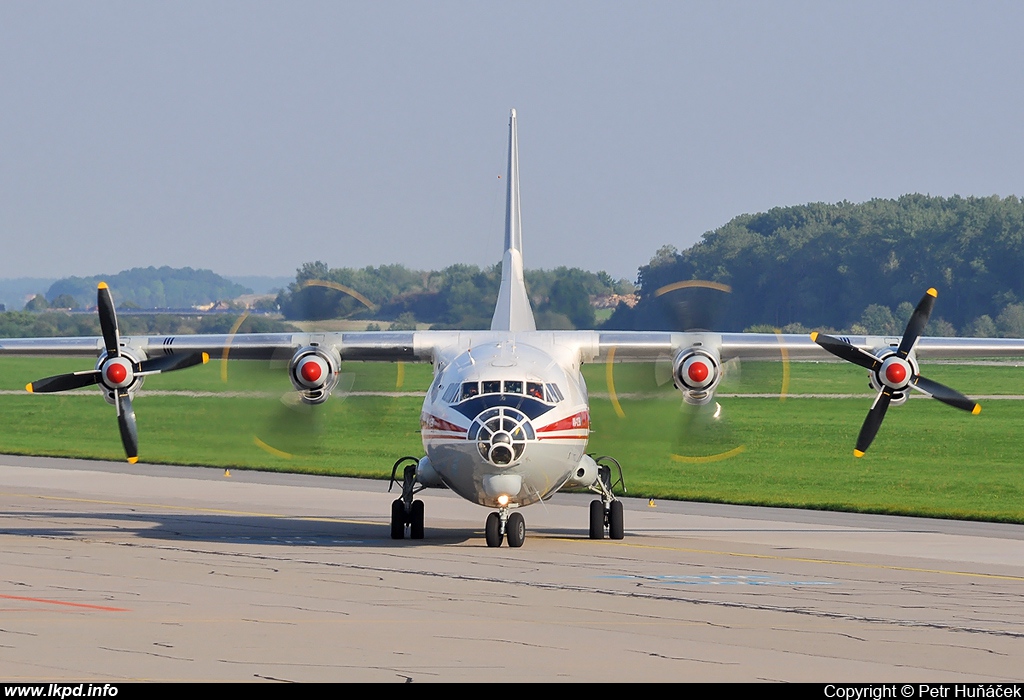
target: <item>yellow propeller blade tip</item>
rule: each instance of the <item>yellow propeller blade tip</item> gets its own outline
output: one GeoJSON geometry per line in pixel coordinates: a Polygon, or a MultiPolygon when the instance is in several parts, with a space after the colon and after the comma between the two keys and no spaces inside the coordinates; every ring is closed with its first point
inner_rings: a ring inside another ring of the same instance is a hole
{"type": "Polygon", "coordinates": [[[101,281],[98,285],[98,289],[108,289],[108,286],[106,282],[101,281]]]}
{"type": "Polygon", "coordinates": [[[205,364],[209,362],[210,357],[208,353],[204,352],[202,354],[202,363],[205,364]]]}
{"type": "Polygon", "coordinates": [[[32,383],[30,383],[25,386],[26,391],[29,393],[33,393],[33,388],[32,383]]]}
{"type": "Polygon", "coordinates": [[[858,458],[862,458],[865,454],[865,452],[855,449],[853,451],[854,456],[858,458]]]}
{"type": "Polygon", "coordinates": [[[981,406],[979,404],[975,404],[975,405],[971,412],[974,416],[980,414],[981,410],[981,406]]]}
{"type": "Polygon", "coordinates": [[[127,459],[128,463],[133,464],[137,463],[139,459],[137,456],[135,457],[128,457],[127,459]]]}
{"type": "Polygon", "coordinates": [[[816,340],[819,334],[815,331],[810,334],[810,337],[812,341],[816,342],[816,340]]]}
{"type": "Polygon", "coordinates": [[[934,288],[929,288],[926,293],[931,296],[933,297],[937,297],[937,290],[934,288]]]}

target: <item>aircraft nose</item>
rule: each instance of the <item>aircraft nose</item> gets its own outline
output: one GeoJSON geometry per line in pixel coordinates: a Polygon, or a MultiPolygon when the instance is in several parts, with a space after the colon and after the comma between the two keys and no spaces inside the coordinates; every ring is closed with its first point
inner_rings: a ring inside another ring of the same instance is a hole
{"type": "Polygon", "coordinates": [[[481,412],[473,422],[468,435],[468,439],[476,442],[481,457],[497,467],[509,466],[523,457],[528,442],[536,439],[536,434],[528,417],[519,410],[509,407],[495,407],[481,412]]]}

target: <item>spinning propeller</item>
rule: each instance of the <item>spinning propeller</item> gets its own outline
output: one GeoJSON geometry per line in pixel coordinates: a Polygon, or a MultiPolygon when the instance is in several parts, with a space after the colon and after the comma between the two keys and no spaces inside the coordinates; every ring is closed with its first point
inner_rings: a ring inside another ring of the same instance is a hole
{"type": "MultiPolygon", "coordinates": [[[[675,356],[665,356],[654,362],[652,373],[650,363],[616,364],[613,351],[607,358],[605,379],[613,409],[620,421],[605,430],[615,433],[615,439],[626,442],[642,434],[646,443],[663,442],[673,462],[696,464],[721,461],[735,457],[747,450],[740,433],[734,430],[715,394],[721,391],[737,391],[742,380],[739,359],[722,360],[714,343],[702,332],[718,327],[729,303],[731,288],[721,283],[699,280],[685,280],[662,286],[654,292],[650,303],[637,320],[647,328],[656,328],[692,334],[693,346],[680,349],[675,356]],[[657,410],[648,416],[647,402],[655,397],[673,401],[679,410],[673,411],[657,410]],[[620,398],[644,398],[641,403],[627,413],[620,403],[620,398]],[[675,391],[664,393],[668,387],[674,387],[675,391]],[[683,394],[683,402],[678,402],[679,392],[683,394]]],[[[783,400],[788,379],[788,358],[781,344],[783,385],[779,398],[783,400]]],[[[755,372],[754,381],[764,385],[768,376],[755,372]]]]}
{"type": "Polygon", "coordinates": [[[207,353],[180,355],[170,355],[139,361],[122,351],[115,309],[107,284],[100,281],[97,293],[97,308],[105,349],[105,353],[95,369],[67,374],[62,374],[38,380],[27,385],[26,390],[31,393],[52,393],[76,389],[99,384],[111,398],[116,408],[120,433],[128,462],[133,464],[138,461],[138,440],[136,418],[132,403],[132,396],[139,386],[144,376],[182,369],[207,362],[209,358],[207,353]]]}
{"type": "MultiPolygon", "coordinates": [[[[249,314],[242,314],[231,329],[221,364],[221,382],[249,389],[243,392],[254,398],[270,399],[266,404],[255,407],[251,414],[239,417],[235,430],[242,435],[251,434],[253,443],[264,452],[285,459],[308,457],[319,454],[325,425],[329,416],[352,391],[356,380],[355,373],[342,371],[341,356],[328,346],[304,346],[288,355],[283,354],[267,362],[249,361],[234,362],[229,383],[229,357],[234,337],[241,329],[249,314]],[[334,408],[322,407],[332,396],[334,408]],[[284,388],[284,377],[290,381],[290,388],[284,388]]],[[[313,279],[303,282],[298,292],[309,289],[313,293],[333,295],[335,307],[342,295],[347,295],[370,311],[378,309],[369,299],[354,289],[330,280],[313,279]]],[[[400,388],[404,371],[403,363],[398,363],[396,388],[400,388]]],[[[357,308],[337,317],[346,318],[361,309],[357,308]]]]}
{"type": "Polygon", "coordinates": [[[862,426],[854,451],[855,457],[863,457],[876,435],[894,395],[911,388],[951,406],[976,414],[980,413],[981,407],[974,401],[954,390],[919,374],[915,360],[911,354],[929,319],[937,294],[935,288],[930,288],[922,298],[911,316],[900,344],[894,353],[879,356],[856,347],[841,339],[815,332],[811,334],[811,339],[826,350],[840,358],[858,365],[872,372],[874,383],[880,390],[862,426]]]}
{"type": "Polygon", "coordinates": [[[709,331],[719,327],[719,323],[726,312],[732,291],[730,286],[721,283],[703,280],[685,280],[662,286],[655,291],[653,296],[657,300],[658,324],[669,330],[682,332],[702,330],[709,331]]]}

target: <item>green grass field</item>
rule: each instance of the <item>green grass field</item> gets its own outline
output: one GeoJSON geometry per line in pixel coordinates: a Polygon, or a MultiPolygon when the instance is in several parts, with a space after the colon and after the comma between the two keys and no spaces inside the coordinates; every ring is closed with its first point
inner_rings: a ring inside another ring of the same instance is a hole
{"type": "MultiPolygon", "coordinates": [[[[608,395],[605,365],[585,368],[592,397],[592,452],[614,456],[622,462],[630,495],[728,502],[1024,522],[1024,471],[1020,466],[1018,427],[1024,418],[1024,401],[988,400],[977,417],[922,398],[892,408],[867,457],[855,460],[851,449],[872,400],[864,372],[840,363],[796,363],[788,365],[788,398],[780,399],[784,367],[778,363],[746,363],[723,382],[720,394],[773,394],[775,398],[719,397],[723,416],[717,421],[706,411],[683,410],[678,394],[653,380],[662,370],[648,365],[616,365],[613,378],[623,416],[619,417],[608,395]],[[810,394],[859,394],[858,398],[798,398],[810,394]]],[[[149,379],[136,401],[142,462],[206,465],[386,478],[396,457],[422,454],[418,426],[421,398],[351,395],[308,411],[292,409],[277,399],[291,388],[282,368],[244,362],[231,362],[225,383],[220,362],[149,379]],[[243,393],[234,397],[145,396],[145,390],[243,393]],[[273,449],[260,448],[257,438],[273,449]]],[[[122,460],[114,410],[94,390],[67,395],[0,394],[0,452],[122,460]]],[[[1024,393],[1024,367],[932,365],[925,366],[926,375],[974,396],[1024,393]]],[[[345,382],[355,391],[422,391],[430,380],[430,367],[422,365],[345,365],[345,382]]],[[[5,358],[0,362],[0,390],[20,390],[33,378],[90,367],[89,360],[5,358]]],[[[146,469],[143,463],[125,470],[146,469]]]]}

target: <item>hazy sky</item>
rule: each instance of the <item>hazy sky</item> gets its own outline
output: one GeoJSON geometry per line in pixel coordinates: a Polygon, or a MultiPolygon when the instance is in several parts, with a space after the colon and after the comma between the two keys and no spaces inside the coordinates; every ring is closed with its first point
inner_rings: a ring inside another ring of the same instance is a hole
{"type": "Polygon", "coordinates": [[[1024,195],[1024,2],[877,2],[364,2],[0,2],[0,277],[103,274],[135,266],[201,266],[225,274],[291,275],[302,262],[321,259],[333,267],[397,263],[433,269],[457,262],[487,265],[501,260],[508,109],[518,109],[525,263],[530,267],[579,266],[631,278],[661,245],[687,246],[738,214],[812,201],[862,200],[919,192],[940,195],[1024,195]]]}

